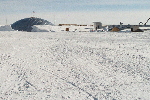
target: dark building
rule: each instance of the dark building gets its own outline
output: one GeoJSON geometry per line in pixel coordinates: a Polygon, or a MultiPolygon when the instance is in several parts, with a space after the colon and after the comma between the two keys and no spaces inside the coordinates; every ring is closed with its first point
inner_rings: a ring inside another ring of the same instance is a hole
{"type": "Polygon", "coordinates": [[[52,23],[46,20],[39,18],[31,17],[29,18],[25,18],[18,21],[17,21],[11,25],[12,29],[20,31],[24,31],[31,32],[33,24],[34,25],[54,25],[52,23]]]}

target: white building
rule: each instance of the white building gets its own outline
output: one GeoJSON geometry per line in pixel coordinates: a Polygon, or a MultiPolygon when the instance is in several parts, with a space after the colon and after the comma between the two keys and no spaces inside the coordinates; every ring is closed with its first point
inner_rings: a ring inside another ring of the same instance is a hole
{"type": "Polygon", "coordinates": [[[93,22],[94,24],[94,28],[95,30],[103,28],[102,27],[102,23],[100,22],[93,22]]]}
{"type": "Polygon", "coordinates": [[[86,25],[88,26],[66,26],[68,25],[64,26],[66,25],[61,26],[57,26],[45,25],[36,25],[32,26],[32,29],[33,27],[32,32],[63,32],[67,31],[74,32],[91,32],[89,31],[93,30],[93,26],[88,25],[90,26],[86,25]]]}

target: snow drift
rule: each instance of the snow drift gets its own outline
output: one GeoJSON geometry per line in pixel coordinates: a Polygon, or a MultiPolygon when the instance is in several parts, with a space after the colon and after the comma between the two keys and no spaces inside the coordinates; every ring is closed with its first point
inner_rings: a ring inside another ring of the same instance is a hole
{"type": "Polygon", "coordinates": [[[11,25],[0,25],[0,31],[14,31],[11,27],[11,25]]]}
{"type": "Polygon", "coordinates": [[[0,32],[0,73],[1,77],[0,82],[0,99],[3,100],[57,100],[150,100],[150,41],[150,32],[138,33],[114,33],[107,32],[99,33],[89,33],[67,32],[60,33],[46,32],[4,32],[0,32]]]}

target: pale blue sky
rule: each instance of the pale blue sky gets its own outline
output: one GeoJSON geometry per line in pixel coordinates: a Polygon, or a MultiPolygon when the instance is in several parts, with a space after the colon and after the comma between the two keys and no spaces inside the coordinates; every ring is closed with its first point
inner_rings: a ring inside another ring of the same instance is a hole
{"type": "Polygon", "coordinates": [[[42,18],[56,24],[63,23],[67,23],[88,24],[92,23],[94,21],[100,21],[105,24],[116,24],[120,22],[121,21],[126,24],[138,24],[138,22],[143,21],[143,22],[150,18],[150,0],[23,0],[0,0],[0,24],[11,24],[16,21],[22,18],[31,17],[33,16],[42,18]],[[35,13],[34,14],[31,12],[35,11],[35,13]],[[7,18],[7,23],[6,21],[7,18]]]}

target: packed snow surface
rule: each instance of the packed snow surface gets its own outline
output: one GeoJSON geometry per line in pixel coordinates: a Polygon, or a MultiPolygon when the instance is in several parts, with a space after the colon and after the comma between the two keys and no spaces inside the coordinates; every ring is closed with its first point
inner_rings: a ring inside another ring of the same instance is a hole
{"type": "Polygon", "coordinates": [[[94,32],[92,33],[80,32],[19,32],[15,31],[11,32],[6,32],[1,31],[0,34],[0,97],[1,100],[150,100],[150,32],[137,33],[133,33],[129,32],[128,33],[122,32],[119,33],[115,32],[100,32],[102,33],[94,32]]]}

